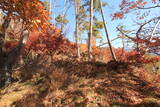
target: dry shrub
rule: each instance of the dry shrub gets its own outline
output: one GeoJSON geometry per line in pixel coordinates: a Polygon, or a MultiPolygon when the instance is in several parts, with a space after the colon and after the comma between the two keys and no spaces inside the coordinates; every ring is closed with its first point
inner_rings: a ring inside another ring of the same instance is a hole
{"type": "MultiPolygon", "coordinates": [[[[143,103],[144,98],[146,98],[150,96],[157,99],[160,95],[159,88],[160,87],[156,82],[156,78],[160,77],[148,73],[142,68],[131,65],[126,65],[126,63],[118,62],[111,62],[107,64],[103,63],[97,63],[99,62],[94,63],[70,61],[65,61],[61,60],[63,61],[58,61],[53,63],[49,66],[44,66],[44,72],[40,71],[38,74],[34,73],[35,76],[31,76],[37,78],[43,76],[44,80],[39,82],[39,80],[34,80],[34,84],[37,88],[37,93],[32,94],[25,97],[21,100],[15,103],[20,107],[24,105],[36,107],[40,106],[45,107],[52,107],[50,106],[59,107],[85,107],[86,105],[92,107],[104,106],[105,107],[109,106],[109,104],[114,105],[124,105],[130,107],[138,104],[143,103]],[[108,69],[108,68],[112,68],[112,72],[108,69]],[[116,70],[114,68],[117,66],[116,70]]],[[[38,66],[37,68],[37,73],[38,73],[38,66]]]]}

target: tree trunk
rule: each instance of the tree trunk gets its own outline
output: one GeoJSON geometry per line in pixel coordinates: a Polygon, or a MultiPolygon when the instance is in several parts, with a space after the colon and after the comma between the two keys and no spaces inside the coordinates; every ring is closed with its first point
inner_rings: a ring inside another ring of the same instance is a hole
{"type": "Polygon", "coordinates": [[[90,61],[92,57],[91,53],[92,51],[92,44],[93,30],[93,25],[92,27],[93,23],[93,0],[90,0],[90,28],[88,38],[88,61],[90,61]]]}
{"type": "MultiPolygon", "coordinates": [[[[20,57],[22,50],[23,50],[28,38],[28,33],[29,35],[28,31],[23,31],[22,35],[19,42],[16,47],[10,50],[11,51],[6,51],[2,49],[0,50],[2,50],[0,54],[0,59],[1,57],[0,64],[0,71],[4,73],[1,74],[2,77],[4,77],[4,79],[0,80],[1,83],[0,86],[4,86],[1,84],[7,85],[11,82],[12,76],[11,78],[12,71],[11,73],[13,65],[17,62],[19,57],[20,57]]],[[[3,46],[2,47],[3,49],[3,46]]]]}
{"type": "Polygon", "coordinates": [[[65,16],[67,9],[66,5],[67,7],[67,0],[64,0],[64,8],[63,9],[61,18],[62,18],[61,26],[61,30],[64,35],[65,27],[65,26],[64,22],[65,16]]]}
{"type": "Polygon", "coordinates": [[[2,27],[0,33],[0,69],[3,69],[4,67],[6,54],[4,50],[4,47],[6,35],[6,31],[9,26],[9,25],[11,21],[12,20],[8,17],[10,17],[10,13],[8,12],[7,16],[5,16],[4,21],[2,25],[2,27]]]}
{"type": "MultiPolygon", "coordinates": [[[[152,32],[150,38],[149,36],[149,41],[151,41],[157,28],[158,26],[159,24],[160,26],[160,19],[159,19],[156,24],[152,32]]],[[[147,48],[146,47],[145,52],[149,50],[149,48],[147,48]]]]}
{"type": "Polygon", "coordinates": [[[80,55],[80,45],[79,42],[80,44],[79,39],[80,41],[79,33],[80,35],[79,30],[79,15],[78,17],[79,11],[79,0],[75,0],[75,8],[76,22],[76,32],[75,36],[77,48],[77,56],[79,59],[80,55]]]}
{"type": "Polygon", "coordinates": [[[117,61],[116,56],[113,49],[109,38],[109,34],[108,33],[106,24],[104,14],[102,7],[102,3],[101,0],[99,0],[101,12],[102,17],[104,26],[107,39],[109,46],[111,52],[112,58],[114,61],[117,61]]]}
{"type": "Polygon", "coordinates": [[[52,12],[52,0],[49,0],[49,13],[51,16],[52,12]]]}

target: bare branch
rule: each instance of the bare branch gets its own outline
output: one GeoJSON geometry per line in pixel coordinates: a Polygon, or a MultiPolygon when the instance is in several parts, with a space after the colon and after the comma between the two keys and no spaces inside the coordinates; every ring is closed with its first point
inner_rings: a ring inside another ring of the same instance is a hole
{"type": "MultiPolygon", "coordinates": [[[[111,40],[109,41],[112,42],[120,38],[121,37],[117,37],[111,40]]],[[[104,45],[108,44],[108,42],[106,42],[102,44],[97,47],[100,47],[104,45]]]]}
{"type": "MultiPolygon", "coordinates": [[[[160,16],[158,17],[153,18],[146,22],[141,25],[140,26],[136,33],[137,40],[138,38],[139,40],[139,36],[141,31],[145,25],[155,20],[155,19],[159,19],[160,17],[160,16]]],[[[137,41],[137,52],[139,49],[139,43],[137,41]]]]}
{"type": "Polygon", "coordinates": [[[136,7],[139,9],[146,9],[159,8],[160,6],[160,5],[155,5],[157,6],[145,7],[136,7]]]}
{"type": "Polygon", "coordinates": [[[120,28],[116,27],[117,30],[122,34],[128,38],[132,40],[135,40],[135,38],[129,36],[123,32],[120,28]]]}
{"type": "Polygon", "coordinates": [[[139,34],[143,27],[147,24],[157,19],[160,19],[160,16],[153,18],[146,22],[141,25],[140,26],[136,33],[137,38],[139,38],[139,34]]]}

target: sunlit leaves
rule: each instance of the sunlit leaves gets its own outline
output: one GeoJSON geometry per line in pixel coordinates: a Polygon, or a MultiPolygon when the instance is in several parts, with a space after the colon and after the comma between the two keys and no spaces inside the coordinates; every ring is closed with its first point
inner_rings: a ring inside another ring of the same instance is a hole
{"type": "Polygon", "coordinates": [[[112,20],[116,19],[120,19],[124,18],[124,17],[123,13],[119,12],[115,13],[112,15],[111,13],[112,20]]]}
{"type": "Polygon", "coordinates": [[[149,58],[145,57],[145,55],[140,52],[134,50],[130,51],[128,51],[128,52],[120,48],[118,49],[116,49],[115,52],[118,59],[118,60],[129,63],[136,64],[145,64],[154,63],[160,61],[160,57],[158,56],[154,56],[149,58]]]}
{"type": "Polygon", "coordinates": [[[52,55],[56,52],[63,54],[66,53],[72,54],[75,52],[73,52],[75,48],[75,45],[71,43],[61,35],[61,33],[59,29],[54,29],[52,32],[54,33],[51,35],[48,33],[40,33],[36,32],[31,33],[30,38],[30,39],[27,44],[27,51],[31,50],[37,53],[37,54],[46,55],[52,55]]]}
{"type": "Polygon", "coordinates": [[[49,24],[49,19],[50,19],[48,11],[44,9],[43,4],[40,0],[31,0],[33,1],[27,0],[1,0],[0,3],[0,7],[2,10],[2,11],[6,12],[10,12],[12,14],[12,18],[21,19],[25,22],[23,23],[30,28],[35,29],[41,29],[41,31],[44,31],[49,28],[50,22],[49,24]]]}
{"type": "Polygon", "coordinates": [[[113,20],[116,19],[120,19],[124,18],[125,15],[130,12],[137,9],[142,8],[148,4],[148,1],[142,0],[135,0],[137,1],[131,0],[122,0],[120,6],[119,4],[120,11],[115,13],[112,15],[111,16],[113,20]]]}

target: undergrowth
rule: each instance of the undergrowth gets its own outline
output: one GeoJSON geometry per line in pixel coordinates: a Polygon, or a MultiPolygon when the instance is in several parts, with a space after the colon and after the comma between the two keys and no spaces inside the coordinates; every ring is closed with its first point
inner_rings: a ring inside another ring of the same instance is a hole
{"type": "Polygon", "coordinates": [[[153,74],[146,72],[143,68],[139,68],[131,65],[127,65],[126,63],[110,61],[108,64],[99,62],[84,62],[76,61],[60,60],[56,61],[49,65],[44,63],[42,64],[28,65],[22,68],[18,71],[14,73],[13,77],[18,79],[20,81],[0,90],[0,104],[4,99],[9,99],[11,102],[5,105],[0,107],[10,106],[15,107],[158,107],[160,102],[160,84],[158,79],[159,75],[157,74],[153,74]],[[19,96],[19,91],[16,90],[22,90],[20,91],[28,90],[19,96]],[[18,97],[13,99],[15,100],[10,99],[12,96],[18,97]],[[22,86],[27,87],[26,89],[21,88],[22,86]]]}

